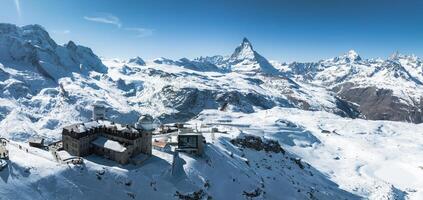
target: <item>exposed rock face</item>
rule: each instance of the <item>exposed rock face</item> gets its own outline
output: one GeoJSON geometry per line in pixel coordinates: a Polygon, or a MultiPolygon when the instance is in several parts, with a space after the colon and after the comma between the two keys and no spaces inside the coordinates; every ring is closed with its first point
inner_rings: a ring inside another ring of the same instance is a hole
{"type": "Polygon", "coordinates": [[[352,50],[341,56],[313,63],[294,63],[287,65],[281,73],[295,80],[307,82],[317,85],[324,86],[328,89],[335,92],[338,97],[339,102],[338,107],[344,107],[350,117],[363,117],[374,120],[383,120],[404,121],[416,123],[422,123],[423,75],[423,64],[422,60],[414,56],[410,56],[402,55],[397,53],[385,60],[379,59],[362,59],[356,52],[352,50]]]}
{"type": "Polygon", "coordinates": [[[359,107],[358,105],[345,100],[337,96],[336,99],[336,105],[339,110],[340,111],[335,110],[334,113],[339,115],[343,117],[356,118],[362,118],[364,117],[362,113],[360,112],[359,107]]]}
{"type": "Polygon", "coordinates": [[[186,120],[192,118],[205,109],[217,109],[225,104],[230,106],[232,110],[249,113],[254,112],[254,106],[264,109],[268,109],[274,107],[275,103],[259,94],[251,93],[244,93],[236,91],[230,91],[200,90],[196,88],[177,88],[170,86],[166,86],[154,96],[158,101],[162,101],[164,106],[177,110],[179,112],[171,116],[163,115],[162,120],[166,122],[186,120]]]}
{"type": "Polygon", "coordinates": [[[419,101],[412,104],[408,104],[406,103],[398,97],[393,95],[392,90],[386,89],[382,89],[374,87],[356,88],[349,84],[345,84],[341,87],[335,89],[339,89],[338,93],[341,97],[350,101],[358,104],[360,112],[368,119],[377,120],[382,120],[405,121],[416,123],[423,123],[423,111],[422,113],[423,106],[423,102],[419,101]]]}
{"type": "Polygon", "coordinates": [[[186,58],[183,58],[175,62],[177,65],[182,66],[185,68],[190,69],[197,71],[209,71],[222,72],[225,70],[220,68],[219,67],[212,63],[207,61],[204,61],[190,60],[186,58]]]}
{"type": "Polygon", "coordinates": [[[285,150],[283,149],[282,148],[278,142],[279,141],[271,140],[262,140],[260,137],[251,135],[243,135],[241,136],[231,140],[230,142],[235,145],[240,147],[253,149],[259,151],[263,150],[267,152],[280,153],[281,153],[285,154],[285,150]]]}
{"type": "Polygon", "coordinates": [[[256,52],[253,48],[250,42],[247,38],[244,38],[241,44],[236,48],[234,52],[227,61],[229,66],[232,71],[243,72],[252,72],[270,74],[275,74],[279,72],[270,64],[268,60],[256,52]]]}

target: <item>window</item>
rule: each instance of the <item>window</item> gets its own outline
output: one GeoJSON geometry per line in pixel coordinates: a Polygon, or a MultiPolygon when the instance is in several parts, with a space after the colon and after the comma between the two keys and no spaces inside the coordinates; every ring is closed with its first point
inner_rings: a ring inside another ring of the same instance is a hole
{"type": "Polygon", "coordinates": [[[181,137],[180,135],[179,139],[178,144],[180,148],[197,148],[197,137],[195,136],[183,136],[181,137]]]}

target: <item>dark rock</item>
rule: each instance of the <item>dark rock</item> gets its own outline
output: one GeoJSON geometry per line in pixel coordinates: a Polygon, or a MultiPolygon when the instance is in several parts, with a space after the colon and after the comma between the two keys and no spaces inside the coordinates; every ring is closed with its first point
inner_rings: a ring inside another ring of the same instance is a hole
{"type": "Polygon", "coordinates": [[[246,135],[231,140],[230,142],[235,145],[240,147],[244,147],[252,149],[259,151],[263,150],[267,152],[280,153],[281,153],[285,154],[285,150],[281,147],[278,141],[272,140],[264,140],[264,141],[259,137],[250,135],[246,135]]]}
{"type": "Polygon", "coordinates": [[[249,192],[245,191],[243,191],[243,195],[248,199],[253,199],[251,198],[259,197],[263,192],[260,188],[256,188],[255,190],[249,192]]]}
{"type": "Polygon", "coordinates": [[[185,194],[183,194],[178,191],[177,190],[174,196],[180,199],[181,200],[199,200],[203,199],[206,195],[207,194],[203,191],[205,190],[200,189],[200,190],[191,193],[185,194]]]}
{"type": "Polygon", "coordinates": [[[406,103],[398,97],[393,95],[393,91],[388,89],[382,89],[374,87],[367,87],[363,88],[357,87],[350,83],[347,83],[333,89],[338,93],[338,95],[344,99],[355,103],[359,105],[359,111],[364,115],[366,119],[379,120],[405,121],[409,122],[418,123],[423,123],[423,100],[415,101],[411,104],[406,103]]]}

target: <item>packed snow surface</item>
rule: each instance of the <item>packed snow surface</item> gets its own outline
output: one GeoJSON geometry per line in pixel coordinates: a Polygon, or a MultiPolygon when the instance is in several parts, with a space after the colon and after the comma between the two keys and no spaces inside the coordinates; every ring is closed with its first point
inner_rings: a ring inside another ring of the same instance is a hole
{"type": "Polygon", "coordinates": [[[369,121],[358,119],[346,119],[329,113],[317,111],[306,111],[290,108],[275,108],[250,114],[240,113],[231,113],[213,110],[206,110],[200,113],[198,117],[189,123],[193,124],[202,123],[215,124],[221,130],[228,133],[204,133],[208,144],[204,157],[194,157],[180,152],[177,163],[170,153],[154,151],[154,156],[141,166],[126,165],[122,166],[108,160],[95,156],[86,157],[84,165],[78,166],[54,163],[52,155],[46,151],[29,147],[22,143],[9,143],[10,157],[8,168],[0,172],[0,193],[7,199],[20,199],[24,198],[39,199],[49,198],[58,199],[96,199],[100,197],[107,199],[128,199],[133,195],[138,199],[148,198],[163,199],[173,198],[177,191],[184,194],[201,190],[215,199],[245,199],[245,194],[259,188],[260,194],[256,199],[305,199],[313,197],[319,199],[357,199],[361,198],[378,199],[421,199],[423,194],[423,179],[417,178],[423,175],[423,159],[419,154],[423,144],[422,133],[414,132],[423,126],[401,122],[369,121]],[[259,137],[278,141],[287,152],[286,154],[260,151],[235,146],[229,141],[242,135],[254,135],[259,137]],[[295,158],[301,158],[300,165],[295,162],[295,158]],[[115,191],[108,194],[99,191],[115,191]],[[100,175],[100,171],[105,171],[104,175],[100,175]],[[23,146],[21,151],[17,145],[23,146]],[[70,193],[76,191],[71,195],[62,195],[70,193]],[[18,187],[20,192],[15,192],[18,187]]]}

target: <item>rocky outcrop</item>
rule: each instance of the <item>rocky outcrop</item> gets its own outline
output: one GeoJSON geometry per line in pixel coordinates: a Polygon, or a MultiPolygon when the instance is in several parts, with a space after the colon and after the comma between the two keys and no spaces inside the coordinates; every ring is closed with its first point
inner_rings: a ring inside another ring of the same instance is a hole
{"type": "Polygon", "coordinates": [[[138,57],[134,57],[136,58],[132,58],[128,60],[128,63],[137,64],[135,65],[145,66],[146,64],[145,62],[142,58],[138,57]]]}
{"type": "Polygon", "coordinates": [[[394,95],[392,90],[387,89],[383,89],[375,87],[355,87],[351,84],[345,84],[334,89],[338,94],[342,98],[355,103],[359,105],[358,110],[363,114],[366,119],[379,120],[383,120],[404,121],[416,123],[423,123],[423,102],[420,100],[410,104],[407,103],[399,97],[394,95]]]}
{"type": "Polygon", "coordinates": [[[158,101],[162,101],[163,105],[166,107],[174,109],[179,112],[170,115],[163,115],[161,120],[168,122],[176,120],[187,120],[195,116],[203,110],[206,109],[218,109],[224,105],[232,110],[242,112],[249,113],[254,112],[254,107],[265,109],[273,108],[276,104],[272,101],[257,93],[245,93],[237,91],[202,90],[195,88],[176,88],[172,86],[166,86],[153,97],[158,101]]]}
{"type": "Polygon", "coordinates": [[[263,150],[267,152],[280,153],[281,153],[285,154],[285,150],[281,147],[278,141],[272,140],[268,140],[270,139],[265,140],[257,136],[249,135],[243,135],[229,141],[233,144],[239,147],[253,149],[257,151],[261,151],[263,150]]]}

